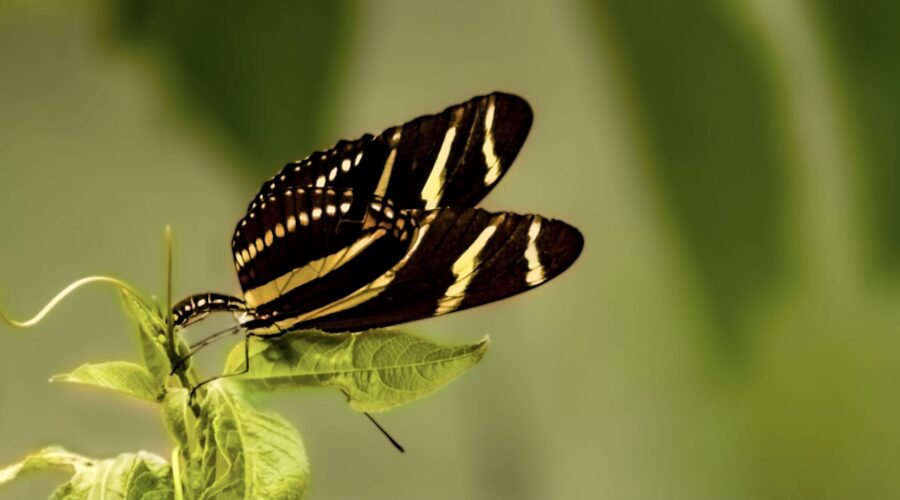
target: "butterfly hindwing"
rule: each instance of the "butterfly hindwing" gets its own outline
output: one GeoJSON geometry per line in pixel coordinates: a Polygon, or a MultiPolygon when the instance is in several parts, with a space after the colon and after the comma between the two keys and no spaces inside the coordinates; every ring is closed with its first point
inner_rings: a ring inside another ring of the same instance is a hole
{"type": "Polygon", "coordinates": [[[366,203],[373,196],[391,199],[397,207],[406,209],[446,207],[474,207],[496,184],[509,168],[525,141],[532,122],[532,112],[527,102],[518,96],[494,92],[448,108],[440,113],[422,116],[402,125],[389,128],[376,136],[366,135],[354,141],[341,141],[331,149],[314,153],[303,160],[289,164],[278,174],[263,185],[249,210],[261,204],[272,191],[292,186],[307,186],[354,189],[358,203],[366,203]]]}
{"type": "Polygon", "coordinates": [[[583,245],[582,236],[576,229],[560,221],[546,219],[539,216],[508,213],[492,213],[479,209],[441,208],[419,213],[420,222],[416,237],[406,254],[389,270],[336,300],[305,312],[281,324],[280,328],[316,328],[328,331],[354,331],[396,324],[448,313],[496,301],[538,286],[564,271],[577,257],[583,245]]]}

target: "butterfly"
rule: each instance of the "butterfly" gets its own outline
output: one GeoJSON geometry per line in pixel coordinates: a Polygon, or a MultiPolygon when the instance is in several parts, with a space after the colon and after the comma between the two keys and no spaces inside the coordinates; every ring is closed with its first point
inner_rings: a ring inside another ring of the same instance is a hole
{"type": "Polygon", "coordinates": [[[487,211],[476,207],[510,169],[530,130],[533,114],[528,102],[518,96],[494,92],[387,129],[377,135],[367,134],[289,164],[261,187],[234,231],[231,249],[243,297],[209,293],[191,296],[175,305],[171,313],[174,325],[184,327],[217,310],[240,313],[241,326],[258,337],[278,336],[291,331],[317,329],[328,332],[361,331],[455,312],[503,299],[541,285],[559,275],[575,261],[583,247],[582,233],[567,223],[537,215],[487,211]]]}

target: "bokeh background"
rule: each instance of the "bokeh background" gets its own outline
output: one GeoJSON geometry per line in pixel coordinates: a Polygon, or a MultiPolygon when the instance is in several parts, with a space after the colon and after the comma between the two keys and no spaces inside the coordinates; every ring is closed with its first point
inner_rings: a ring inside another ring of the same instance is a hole
{"type": "MultiPolygon", "coordinates": [[[[477,310],[412,324],[407,329],[449,342],[467,342],[490,333],[493,347],[481,365],[436,395],[382,416],[382,422],[408,447],[407,455],[398,454],[335,393],[304,391],[267,400],[300,428],[313,466],[311,498],[556,499],[875,499],[900,498],[900,197],[900,140],[896,139],[900,114],[900,4],[884,0],[580,1],[181,2],[108,0],[31,2],[6,0],[0,7],[0,302],[16,318],[31,315],[62,286],[86,274],[112,274],[158,296],[164,290],[163,227],[171,224],[176,237],[176,296],[208,290],[238,291],[229,254],[229,233],[258,185],[286,163],[343,138],[353,138],[495,89],[520,93],[535,107],[536,125],[516,166],[484,204],[489,208],[539,213],[568,220],[586,233],[586,251],[570,271],[540,290],[477,310]]],[[[99,287],[78,293],[35,329],[0,331],[0,464],[54,442],[94,457],[145,448],[168,457],[169,447],[156,407],[88,389],[47,384],[48,377],[86,362],[138,358],[135,343],[112,290],[99,287]]],[[[0,498],[43,498],[64,475],[33,474],[0,491],[0,498]]],[[[216,372],[223,347],[201,359],[209,374],[216,372]]]]}

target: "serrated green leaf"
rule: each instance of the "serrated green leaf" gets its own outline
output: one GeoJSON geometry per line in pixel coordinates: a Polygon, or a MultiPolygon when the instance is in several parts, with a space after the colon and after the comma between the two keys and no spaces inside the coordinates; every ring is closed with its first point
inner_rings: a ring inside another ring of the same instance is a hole
{"type": "Polygon", "coordinates": [[[119,361],[96,364],[85,364],[79,367],[71,373],[56,375],[51,378],[51,382],[65,382],[89,385],[114,391],[138,398],[150,401],[159,401],[162,394],[161,387],[150,373],[144,367],[130,362],[119,361]]]}
{"type": "Polygon", "coordinates": [[[171,372],[172,366],[165,347],[166,335],[166,323],[156,312],[148,309],[146,305],[126,290],[121,293],[123,305],[128,315],[136,324],[138,337],[144,363],[156,382],[161,385],[171,372]]]}
{"type": "Polygon", "coordinates": [[[208,480],[200,498],[221,500],[226,499],[261,498],[296,499],[301,498],[308,484],[309,466],[300,436],[292,426],[275,413],[255,408],[240,397],[239,393],[226,383],[215,382],[208,385],[209,389],[203,404],[203,420],[211,431],[206,444],[208,452],[215,449],[217,455],[214,460],[209,456],[205,462],[205,475],[208,480]]]}
{"type": "MultiPolygon", "coordinates": [[[[300,332],[270,341],[253,341],[250,359],[250,372],[229,381],[257,391],[304,387],[339,387],[349,394],[351,407],[359,411],[379,412],[418,399],[442,387],[480,361],[487,349],[487,339],[472,344],[457,346],[442,345],[421,337],[398,332],[375,330],[361,333],[336,334],[314,331],[300,332]]],[[[240,344],[231,351],[226,364],[226,373],[239,372],[244,366],[244,347],[240,344]]]]}
{"type": "Polygon", "coordinates": [[[123,454],[113,459],[98,461],[77,470],[71,480],[59,487],[51,496],[51,500],[127,500],[168,500],[174,497],[171,467],[162,457],[145,452],[123,454]]]}
{"type": "Polygon", "coordinates": [[[16,478],[19,474],[35,470],[56,469],[62,469],[75,472],[92,465],[94,461],[86,457],[73,453],[69,452],[62,448],[54,446],[45,448],[28,456],[24,460],[0,470],[0,487],[16,478]]]}

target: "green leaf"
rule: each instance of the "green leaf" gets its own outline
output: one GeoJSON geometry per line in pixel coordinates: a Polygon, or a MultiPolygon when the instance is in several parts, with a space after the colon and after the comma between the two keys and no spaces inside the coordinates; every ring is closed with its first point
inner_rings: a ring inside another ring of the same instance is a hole
{"type": "MultiPolygon", "coordinates": [[[[200,488],[199,483],[202,457],[200,453],[202,447],[198,435],[199,430],[196,418],[189,403],[189,390],[181,388],[173,388],[168,391],[163,401],[162,410],[164,424],[168,432],[176,444],[172,457],[173,465],[176,459],[180,459],[181,483],[192,491],[196,491],[200,488]]],[[[193,498],[197,495],[192,495],[187,498],[193,498]]]]}
{"type": "Polygon", "coordinates": [[[114,499],[143,500],[168,500],[174,497],[174,492],[171,469],[168,463],[160,457],[146,452],[140,452],[136,454],[123,454],[113,459],[103,460],[77,469],[72,479],[58,488],[51,496],[51,500],[110,500],[114,499]]]}
{"type": "MultiPolygon", "coordinates": [[[[303,387],[339,387],[349,394],[351,407],[359,411],[379,412],[421,398],[445,385],[481,360],[487,350],[488,338],[472,344],[457,346],[445,346],[420,337],[398,332],[375,330],[361,333],[336,334],[310,331],[287,335],[274,341],[253,341],[250,360],[250,372],[230,381],[255,390],[268,390],[303,387]]],[[[226,364],[226,372],[233,373],[244,368],[244,348],[240,344],[231,351],[226,364]]]]}
{"type": "Polygon", "coordinates": [[[165,396],[163,402],[163,416],[164,424],[170,435],[178,446],[180,446],[184,449],[193,449],[191,438],[191,433],[193,429],[194,416],[189,405],[189,392],[185,389],[178,388],[176,389],[170,389],[165,396]]]}
{"type": "Polygon", "coordinates": [[[220,500],[227,499],[262,498],[295,499],[301,498],[308,484],[309,466],[300,436],[294,428],[277,414],[255,408],[244,400],[226,383],[215,382],[210,384],[203,405],[203,418],[209,431],[206,446],[208,451],[216,450],[215,460],[207,459],[204,464],[207,484],[199,498],[220,500]]]}
{"type": "Polygon", "coordinates": [[[130,362],[119,361],[96,364],[84,364],[71,373],[57,375],[51,378],[51,382],[65,382],[89,385],[115,391],[134,397],[150,401],[159,401],[162,395],[161,386],[144,367],[130,362]]]}
{"type": "Polygon", "coordinates": [[[47,447],[26,457],[24,460],[0,470],[0,486],[13,480],[21,473],[35,470],[58,469],[62,469],[75,472],[82,470],[93,465],[94,461],[83,456],[69,452],[60,447],[47,447]]]}
{"type": "Polygon", "coordinates": [[[164,319],[157,313],[147,308],[144,303],[126,291],[122,291],[123,306],[129,316],[137,326],[137,333],[144,362],[147,368],[154,378],[157,384],[161,385],[170,374],[172,366],[165,347],[167,326],[164,319]]]}

